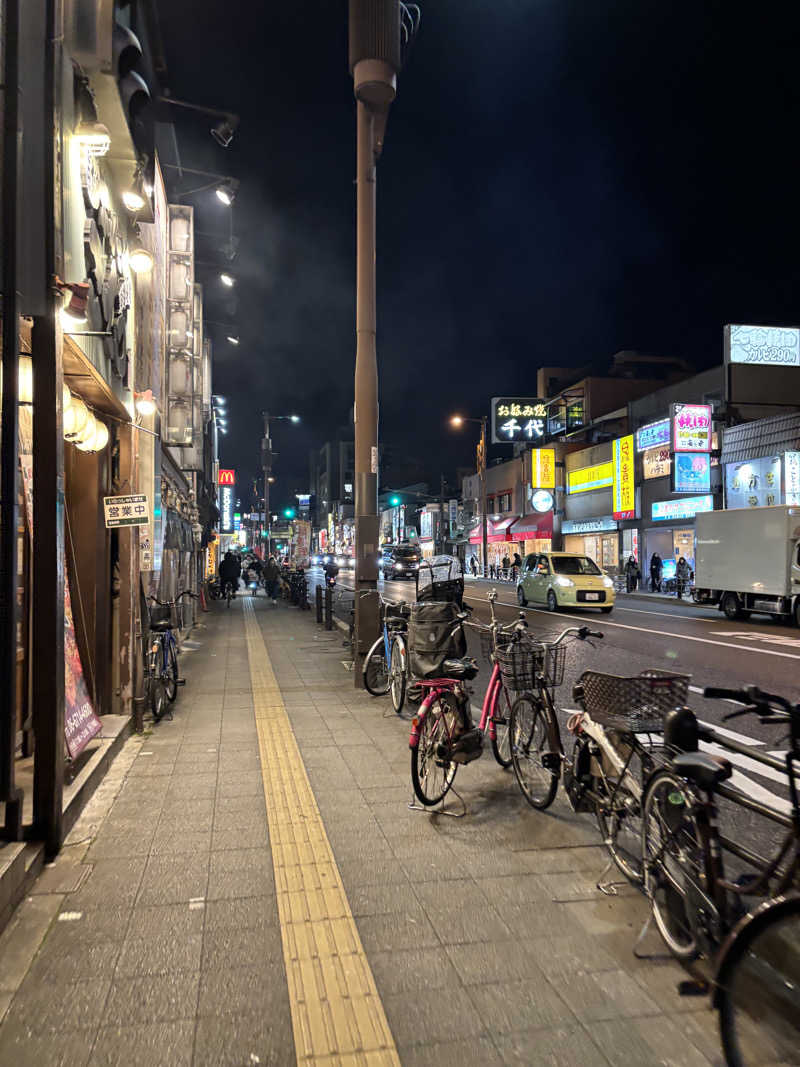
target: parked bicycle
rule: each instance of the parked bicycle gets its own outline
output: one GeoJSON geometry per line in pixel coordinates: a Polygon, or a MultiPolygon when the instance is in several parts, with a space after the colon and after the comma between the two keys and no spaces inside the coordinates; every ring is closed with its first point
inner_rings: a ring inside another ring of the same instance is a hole
{"type": "MultiPolygon", "coordinates": [[[[499,648],[528,628],[522,612],[518,621],[503,626],[496,620],[494,610],[497,593],[493,589],[487,598],[490,605],[491,622],[487,627],[474,622],[468,625],[480,632],[493,665],[483,702],[479,725],[474,727],[470,707],[470,691],[467,685],[478,674],[478,664],[470,657],[448,659],[443,663],[444,676],[436,679],[415,679],[414,684],[423,690],[424,696],[418,714],[413,718],[410,739],[412,784],[418,800],[425,806],[431,806],[443,800],[452,785],[459,765],[471,762],[482,755],[484,739],[488,733],[495,760],[506,769],[511,763],[508,733],[511,697],[498,663],[499,648]]],[[[459,613],[458,628],[467,619],[469,612],[459,613]]]]}
{"type": "Polygon", "coordinates": [[[671,952],[686,962],[703,955],[710,962],[713,999],[719,1014],[721,1038],[727,1062],[735,1067],[799,1062],[798,1025],[800,1010],[800,812],[795,766],[800,760],[800,706],[753,686],[740,690],[705,688],[704,697],[734,701],[745,706],[722,717],[726,719],[753,714],[766,724],[787,724],[791,731],[784,763],[791,805],[791,817],[769,816],[786,827],[785,837],[772,859],[763,859],[740,843],[724,840],[718,827],[716,796],[737,797],[724,783],[733,771],[727,760],[697,751],[698,742],[715,738],[713,729],[701,728],[689,708],[674,709],[665,722],[665,739],[679,750],[668,766],[657,772],[648,784],[643,801],[644,887],[651,901],[655,923],[671,952]],[[724,848],[753,868],[733,881],[726,877],[723,860],[724,848]],[[768,898],[752,910],[745,901],[748,897],[768,898]]]}
{"type": "Polygon", "coordinates": [[[554,698],[554,689],[563,682],[567,637],[582,640],[604,637],[600,632],[575,627],[566,629],[554,642],[520,642],[499,654],[508,685],[524,691],[511,708],[511,750],[514,769],[522,793],[532,806],[544,811],[553,802],[562,770],[567,797],[573,810],[593,812],[611,859],[626,878],[635,883],[642,882],[641,835],[642,796],[646,782],[664,756],[660,737],[664,713],[686,699],[689,678],[658,670],[643,671],[639,676],[627,678],[585,670],[572,693],[582,709],[570,715],[567,726],[575,738],[571,758],[565,755],[554,698]]]}
{"type": "Polygon", "coordinates": [[[146,698],[155,722],[159,722],[177,697],[178,686],[183,683],[178,676],[178,649],[172,620],[173,614],[179,602],[185,597],[198,599],[196,594],[186,590],[164,603],[154,596],[148,598],[155,606],[150,608],[149,628],[147,638],[144,676],[146,698]]]}
{"type": "Polygon", "coordinates": [[[409,606],[403,602],[394,602],[382,599],[382,632],[366,656],[363,669],[364,688],[372,695],[381,696],[390,693],[394,709],[399,715],[404,705],[408,675],[408,656],[405,638],[408,628],[409,606]]]}

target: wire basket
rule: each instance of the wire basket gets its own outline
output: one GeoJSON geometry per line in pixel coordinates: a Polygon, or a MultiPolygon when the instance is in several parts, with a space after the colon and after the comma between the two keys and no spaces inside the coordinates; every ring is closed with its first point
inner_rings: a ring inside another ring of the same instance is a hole
{"type": "Polygon", "coordinates": [[[650,668],[634,677],[622,677],[591,671],[584,672],[580,680],[583,690],[583,706],[594,720],[605,727],[631,733],[661,733],[663,729],[663,715],[671,709],[687,702],[690,677],[650,668]]]}
{"type": "Polygon", "coordinates": [[[151,604],[149,611],[150,625],[162,625],[166,623],[172,624],[173,620],[173,610],[170,604],[161,605],[159,604],[151,604]]]}
{"type": "Polygon", "coordinates": [[[550,689],[563,683],[566,653],[566,646],[562,645],[556,647],[539,644],[529,640],[515,640],[504,648],[498,648],[496,656],[506,687],[516,692],[525,692],[535,689],[540,682],[550,689]]]}
{"type": "Polygon", "coordinates": [[[495,646],[497,649],[508,647],[511,643],[514,637],[510,634],[498,631],[495,635],[491,629],[479,629],[479,635],[482,655],[488,663],[492,664],[494,661],[494,656],[495,646]]]}

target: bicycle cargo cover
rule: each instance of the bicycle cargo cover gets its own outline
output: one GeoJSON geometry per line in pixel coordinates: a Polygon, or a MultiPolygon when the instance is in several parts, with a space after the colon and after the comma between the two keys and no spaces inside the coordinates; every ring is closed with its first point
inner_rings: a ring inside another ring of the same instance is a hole
{"type": "Polygon", "coordinates": [[[443,664],[446,659],[464,657],[467,649],[466,638],[462,627],[458,622],[459,607],[453,602],[425,601],[412,605],[408,631],[411,673],[418,678],[434,678],[443,676],[443,664]]]}

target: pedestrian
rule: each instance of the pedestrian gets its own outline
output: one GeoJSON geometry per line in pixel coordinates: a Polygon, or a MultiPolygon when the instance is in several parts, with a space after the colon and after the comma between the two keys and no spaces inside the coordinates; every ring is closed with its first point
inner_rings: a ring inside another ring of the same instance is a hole
{"type": "Polygon", "coordinates": [[[489,576],[490,580],[496,580],[496,574],[497,568],[493,559],[489,565],[489,576]]]}
{"type": "Polygon", "coordinates": [[[658,553],[654,552],[651,558],[650,567],[651,592],[661,592],[661,585],[663,566],[662,560],[658,553]]]}
{"type": "Polygon", "coordinates": [[[509,575],[510,563],[509,555],[505,555],[502,560],[502,579],[507,580],[509,575]]]}
{"type": "Polygon", "coordinates": [[[691,577],[689,565],[685,557],[681,556],[678,561],[676,568],[676,575],[677,597],[680,601],[683,597],[683,593],[691,577]]]}
{"type": "Polygon", "coordinates": [[[235,598],[239,583],[241,572],[241,562],[238,556],[231,551],[228,551],[221,563],[219,569],[220,584],[223,596],[225,596],[227,584],[232,586],[232,598],[235,598]]]}
{"type": "Polygon", "coordinates": [[[631,593],[636,590],[641,574],[639,566],[634,555],[631,555],[625,565],[626,587],[627,592],[631,593]]]}
{"type": "Polygon", "coordinates": [[[267,596],[272,599],[274,605],[277,603],[276,595],[279,581],[280,581],[280,570],[274,556],[270,555],[264,573],[267,592],[267,596]]]}
{"type": "Polygon", "coordinates": [[[512,580],[516,581],[522,566],[522,560],[520,554],[515,551],[513,555],[512,574],[512,580]]]}
{"type": "Polygon", "coordinates": [[[476,555],[472,555],[470,561],[470,568],[473,578],[477,577],[478,567],[476,555]]]}

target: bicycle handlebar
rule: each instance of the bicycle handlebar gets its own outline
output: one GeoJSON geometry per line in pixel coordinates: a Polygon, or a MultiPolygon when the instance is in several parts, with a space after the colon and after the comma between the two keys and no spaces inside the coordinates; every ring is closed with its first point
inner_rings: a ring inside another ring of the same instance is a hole
{"type": "Polygon", "coordinates": [[[152,595],[147,598],[149,600],[154,602],[160,606],[166,606],[170,607],[176,604],[182,597],[187,596],[197,599],[200,599],[199,594],[196,594],[188,590],[185,590],[180,593],[172,600],[164,602],[152,595]]]}
{"type": "Polygon", "coordinates": [[[739,690],[717,687],[704,687],[702,694],[705,698],[729,700],[746,706],[723,715],[723,721],[749,714],[757,714],[762,723],[776,723],[785,722],[796,714],[797,710],[791,702],[780,696],[764,692],[754,685],[749,685],[739,690]]]}

